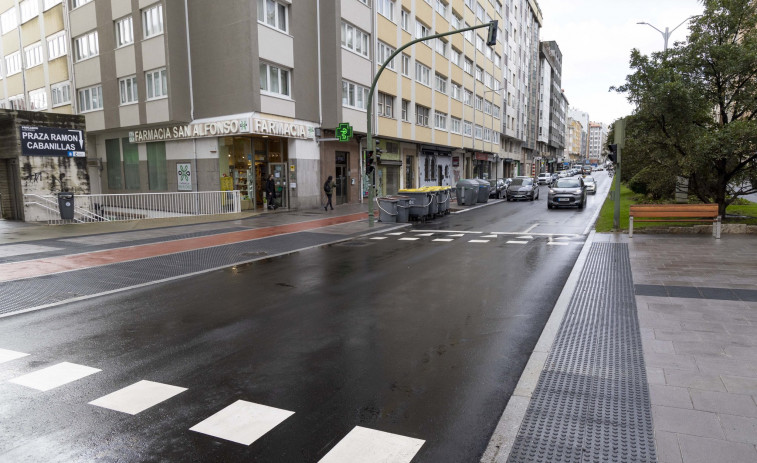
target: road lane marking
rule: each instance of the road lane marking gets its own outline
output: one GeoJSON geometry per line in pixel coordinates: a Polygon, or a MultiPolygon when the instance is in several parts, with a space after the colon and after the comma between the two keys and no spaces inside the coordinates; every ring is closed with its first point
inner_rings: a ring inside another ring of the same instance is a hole
{"type": "Polygon", "coordinates": [[[528,241],[516,240],[509,240],[505,243],[508,244],[526,244],[530,243],[528,241]]]}
{"type": "Polygon", "coordinates": [[[356,426],[319,461],[319,463],[382,463],[386,462],[397,463],[409,463],[420,449],[425,441],[396,434],[356,426]]]}
{"type": "Polygon", "coordinates": [[[425,230],[413,230],[410,232],[417,233],[450,233],[461,234],[459,233],[466,234],[482,234],[485,232],[479,231],[469,231],[447,230],[427,230],[423,229],[425,230]]]}
{"type": "Polygon", "coordinates": [[[539,225],[538,223],[536,224],[534,224],[526,230],[520,233],[523,234],[527,234],[539,225]]]}
{"type": "Polygon", "coordinates": [[[88,404],[133,415],[135,415],[149,408],[173,397],[187,390],[186,388],[144,380],[138,382],[90,402],[88,404]]]}
{"type": "Polygon", "coordinates": [[[388,233],[388,235],[398,236],[401,235],[405,234],[405,232],[394,232],[392,233],[388,233]]]}
{"type": "Polygon", "coordinates": [[[47,391],[101,371],[100,369],[93,368],[67,362],[64,362],[12,379],[9,382],[17,384],[42,391],[47,391]]]}
{"type": "Polygon", "coordinates": [[[373,237],[369,239],[376,240],[383,240],[388,238],[386,237],[373,237]]]}
{"type": "Polygon", "coordinates": [[[554,239],[561,240],[567,240],[571,239],[569,237],[561,236],[554,239]]]}
{"type": "Polygon", "coordinates": [[[422,233],[424,234],[419,234],[415,236],[424,237],[428,237],[433,235],[433,233],[422,233]]]}
{"type": "Polygon", "coordinates": [[[524,236],[519,236],[515,238],[518,239],[526,239],[530,240],[533,239],[533,236],[527,235],[522,235],[524,236]]]}
{"type": "Polygon", "coordinates": [[[491,235],[485,235],[481,237],[483,238],[497,238],[497,235],[493,235],[493,234],[491,235]]]}
{"type": "Polygon", "coordinates": [[[246,401],[239,400],[192,427],[189,430],[245,445],[250,445],[295,413],[246,401]]]}
{"type": "Polygon", "coordinates": [[[452,234],[454,235],[449,235],[447,236],[454,237],[462,237],[465,235],[463,234],[452,234]]]}
{"type": "Polygon", "coordinates": [[[420,238],[410,237],[405,237],[403,238],[399,238],[399,240],[412,241],[418,240],[420,238]]]}
{"type": "Polygon", "coordinates": [[[454,239],[444,238],[438,238],[431,241],[438,242],[449,242],[454,241],[454,239]]]}
{"type": "Polygon", "coordinates": [[[27,356],[30,355],[25,353],[4,349],[0,349],[0,363],[2,363],[10,361],[27,356]]]}
{"type": "Polygon", "coordinates": [[[473,239],[475,240],[470,240],[467,242],[472,243],[487,243],[491,240],[479,240],[473,239]]]}
{"type": "Polygon", "coordinates": [[[569,244],[570,243],[564,242],[557,242],[551,241],[546,244],[548,245],[561,245],[565,246],[569,244]]]}

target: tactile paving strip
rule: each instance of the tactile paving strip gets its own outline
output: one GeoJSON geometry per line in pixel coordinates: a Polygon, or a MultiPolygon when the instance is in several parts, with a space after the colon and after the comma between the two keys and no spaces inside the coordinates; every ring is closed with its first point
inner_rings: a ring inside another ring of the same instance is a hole
{"type": "Polygon", "coordinates": [[[656,462],[651,409],[628,250],[626,243],[593,243],[589,251],[586,263],[537,385],[508,459],[511,463],[534,462],[554,463],[561,462],[656,462]]]}

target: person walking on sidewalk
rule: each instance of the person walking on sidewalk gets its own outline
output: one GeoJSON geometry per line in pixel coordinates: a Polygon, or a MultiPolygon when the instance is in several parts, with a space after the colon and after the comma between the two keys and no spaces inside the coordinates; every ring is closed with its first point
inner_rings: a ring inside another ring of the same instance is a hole
{"type": "Polygon", "coordinates": [[[330,206],[333,211],[332,196],[332,192],[335,185],[333,181],[333,177],[330,175],[324,184],[323,188],[325,193],[327,197],[327,204],[323,207],[327,211],[330,206]]]}
{"type": "Polygon", "coordinates": [[[268,179],[266,183],[266,195],[267,199],[268,209],[275,209],[274,199],[276,198],[275,185],[273,174],[270,174],[268,179]]]}

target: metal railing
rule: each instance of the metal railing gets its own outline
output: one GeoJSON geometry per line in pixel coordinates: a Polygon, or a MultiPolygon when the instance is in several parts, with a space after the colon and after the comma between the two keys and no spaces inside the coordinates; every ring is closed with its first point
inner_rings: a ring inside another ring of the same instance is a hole
{"type": "Polygon", "coordinates": [[[49,224],[80,223],[111,221],[120,221],[237,213],[241,211],[241,198],[240,191],[229,191],[115,194],[74,195],[74,220],[62,220],[56,195],[40,195],[24,194],[25,212],[25,221],[30,222],[45,222],[49,224]]]}

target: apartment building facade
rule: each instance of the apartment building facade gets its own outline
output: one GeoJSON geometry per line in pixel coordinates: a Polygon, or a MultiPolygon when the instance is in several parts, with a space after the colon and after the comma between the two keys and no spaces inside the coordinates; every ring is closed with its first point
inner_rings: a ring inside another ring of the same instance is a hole
{"type": "Polygon", "coordinates": [[[607,132],[607,128],[604,123],[594,122],[589,122],[588,145],[588,155],[590,160],[594,161],[600,159],[603,155],[604,146],[606,142],[607,132]]]}
{"type": "Polygon", "coordinates": [[[540,83],[538,129],[538,150],[541,161],[541,169],[553,172],[556,168],[556,164],[563,154],[565,147],[565,113],[569,105],[561,87],[562,56],[556,41],[542,41],[540,47],[540,83]]]}

